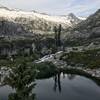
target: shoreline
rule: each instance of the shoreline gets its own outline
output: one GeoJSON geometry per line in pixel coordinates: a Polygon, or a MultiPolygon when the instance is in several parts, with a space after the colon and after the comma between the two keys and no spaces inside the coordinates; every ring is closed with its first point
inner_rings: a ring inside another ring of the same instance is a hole
{"type": "Polygon", "coordinates": [[[73,73],[79,74],[86,75],[90,77],[95,78],[99,80],[100,80],[100,68],[96,69],[92,69],[88,68],[76,67],[68,66],[64,68],[61,68],[61,70],[65,72],[69,71],[73,71],[73,73]]]}

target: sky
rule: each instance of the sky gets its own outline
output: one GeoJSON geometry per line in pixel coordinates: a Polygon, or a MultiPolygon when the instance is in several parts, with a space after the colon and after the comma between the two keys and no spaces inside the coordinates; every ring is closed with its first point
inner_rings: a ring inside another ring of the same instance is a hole
{"type": "Polygon", "coordinates": [[[0,0],[0,5],[11,8],[15,8],[20,9],[27,11],[29,11],[34,10],[39,12],[46,13],[53,15],[67,15],[69,13],[73,13],[78,16],[85,17],[89,16],[90,15],[96,11],[96,10],[100,8],[100,0],[0,0]]]}

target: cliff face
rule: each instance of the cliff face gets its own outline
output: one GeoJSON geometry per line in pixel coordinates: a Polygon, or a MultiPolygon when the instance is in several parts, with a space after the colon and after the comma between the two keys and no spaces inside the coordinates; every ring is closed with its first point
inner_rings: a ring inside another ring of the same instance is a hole
{"type": "Polygon", "coordinates": [[[74,27],[70,29],[66,32],[66,39],[67,37],[72,39],[77,38],[75,39],[80,38],[92,38],[90,37],[95,38],[99,38],[100,36],[100,8],[97,12],[90,16],[84,21],[82,21],[82,22],[78,24],[74,27]]]}
{"type": "Polygon", "coordinates": [[[55,47],[55,40],[52,38],[45,38],[41,37],[43,38],[31,39],[33,40],[27,39],[23,39],[19,40],[21,39],[12,40],[8,41],[9,40],[1,40],[0,43],[0,57],[6,56],[17,55],[31,55],[33,53],[37,53],[41,55],[46,55],[52,53],[54,53],[56,48],[55,47]]]}
{"type": "Polygon", "coordinates": [[[14,55],[18,54],[22,52],[24,53],[24,52],[29,54],[31,50],[32,51],[34,52],[35,50],[39,52],[40,53],[44,54],[48,54],[49,52],[53,52],[54,49],[52,48],[55,48],[54,39],[54,35],[53,38],[49,38],[49,35],[53,35],[54,33],[54,26],[59,26],[60,23],[62,26],[62,30],[69,28],[67,27],[72,27],[78,23],[81,22],[81,19],[78,18],[73,14],[72,13],[68,15],[64,16],[53,16],[41,13],[35,12],[36,11],[27,12],[19,10],[10,9],[5,7],[0,7],[0,55],[14,55]],[[33,49],[32,50],[33,46],[33,43],[35,48],[33,49]],[[21,40],[23,41],[20,41],[21,40]],[[30,41],[32,42],[29,42],[30,41]]]}
{"type": "Polygon", "coordinates": [[[0,55],[1,57],[4,56],[18,55],[22,55],[26,54],[27,55],[32,55],[30,54],[34,52],[36,47],[33,41],[31,40],[17,40],[13,41],[15,40],[11,41],[2,41],[4,40],[0,41],[0,55]]]}
{"type": "Polygon", "coordinates": [[[61,41],[64,46],[73,45],[71,44],[75,45],[75,41],[78,45],[82,45],[87,43],[86,42],[90,43],[95,42],[95,41],[100,43],[100,10],[99,10],[94,14],[90,16],[85,20],[82,21],[74,15],[72,13],[66,16],[52,16],[45,14],[34,12],[27,12],[21,11],[11,10],[7,8],[0,8],[0,48],[0,55],[5,54],[6,56],[6,52],[8,54],[15,54],[19,52],[25,51],[29,52],[33,50],[34,53],[34,49],[32,49],[32,44],[34,44],[36,50],[43,54],[53,52],[55,47],[54,32],[54,26],[59,26],[60,23],[62,26],[62,28],[61,41]],[[5,43],[1,41],[4,40],[9,42],[7,43],[5,43]],[[13,43],[13,40],[15,40],[19,43],[13,43]],[[22,40],[27,42],[25,42],[25,43],[19,40],[22,40]],[[73,43],[70,43],[70,41],[73,41],[73,43]],[[28,38],[29,41],[25,41],[27,40],[28,38]],[[10,45],[9,43],[10,40],[10,45]],[[53,35],[53,39],[52,37],[53,35]],[[66,42],[67,40],[67,44],[66,42]]]}
{"type": "MultiPolygon", "coordinates": [[[[72,13],[68,15],[64,16],[53,16],[41,13],[35,12],[36,11],[27,12],[19,10],[14,10],[3,7],[1,7],[0,10],[0,25],[3,25],[2,27],[6,28],[4,29],[3,30],[3,31],[8,29],[9,31],[10,29],[10,33],[14,34],[12,33],[15,33],[19,35],[18,33],[22,34],[25,33],[25,30],[27,35],[27,32],[31,33],[46,34],[52,34],[53,32],[54,25],[55,26],[59,26],[57,25],[61,24],[63,29],[65,29],[69,27],[72,27],[82,21],[80,20],[82,19],[80,19],[73,14],[72,13]],[[5,24],[7,25],[4,26],[4,24],[5,24]]],[[[9,34],[9,33],[5,33],[8,34],[9,34]]]]}

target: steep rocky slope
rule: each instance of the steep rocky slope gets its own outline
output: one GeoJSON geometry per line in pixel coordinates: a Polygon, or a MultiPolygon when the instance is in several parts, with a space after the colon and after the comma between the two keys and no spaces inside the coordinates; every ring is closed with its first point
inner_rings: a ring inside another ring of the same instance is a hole
{"type": "Polygon", "coordinates": [[[77,38],[86,38],[84,39],[89,38],[99,38],[100,36],[100,8],[97,12],[90,16],[84,21],[83,21],[75,26],[75,27],[68,30],[67,30],[66,34],[66,38],[76,39],[77,38]]]}
{"type": "MultiPolygon", "coordinates": [[[[14,33],[20,35],[17,33],[36,33],[43,34],[47,33],[45,34],[49,33],[47,34],[51,33],[49,34],[53,33],[53,30],[54,26],[58,26],[60,24],[62,25],[63,29],[67,29],[68,27],[72,27],[77,24],[82,20],[80,19],[73,14],[72,13],[68,15],[64,16],[53,16],[41,13],[39,13],[35,11],[27,12],[19,10],[9,9],[5,7],[0,7],[0,26],[1,24],[0,30],[4,30],[3,31],[7,29],[8,28],[10,29],[10,33],[12,34],[14,33]],[[2,24],[3,22],[3,26],[2,24]],[[12,28],[12,32],[11,30],[12,28]],[[7,23],[8,22],[10,23],[7,23]],[[5,24],[7,25],[4,25],[5,24]]],[[[1,31],[0,33],[5,33],[1,31]]]]}

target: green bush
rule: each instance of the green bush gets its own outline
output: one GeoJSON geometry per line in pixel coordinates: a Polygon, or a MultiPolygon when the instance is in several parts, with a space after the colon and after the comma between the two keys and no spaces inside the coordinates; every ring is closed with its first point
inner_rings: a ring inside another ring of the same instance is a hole
{"type": "Polygon", "coordinates": [[[100,49],[96,50],[88,50],[84,52],[71,52],[66,54],[62,56],[62,59],[68,63],[69,64],[73,64],[71,63],[76,64],[82,64],[87,67],[92,68],[100,68],[100,53],[99,55],[100,49]]]}
{"type": "Polygon", "coordinates": [[[36,68],[38,71],[37,78],[41,79],[42,78],[47,78],[55,74],[56,70],[56,68],[53,64],[49,62],[44,62],[46,63],[35,64],[36,68]]]}

